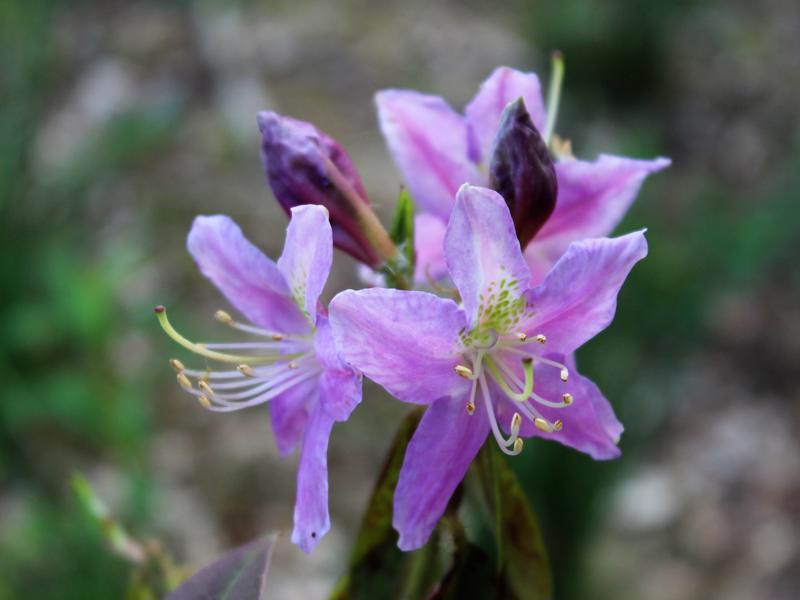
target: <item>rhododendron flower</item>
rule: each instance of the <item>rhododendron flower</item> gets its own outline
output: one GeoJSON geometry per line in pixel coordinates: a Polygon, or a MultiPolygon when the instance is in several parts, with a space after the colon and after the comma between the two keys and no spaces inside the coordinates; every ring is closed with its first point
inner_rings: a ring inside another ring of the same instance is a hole
{"type": "Polygon", "coordinates": [[[615,311],[617,293],[634,264],[646,255],[647,245],[642,231],[613,239],[593,239],[572,243],[541,284],[532,288],[530,270],[523,257],[505,200],[493,190],[465,185],[458,192],[444,240],[444,252],[450,277],[460,293],[462,304],[426,292],[377,289],[341,292],[331,301],[330,314],[334,338],[345,360],[404,402],[430,405],[409,444],[396,489],[393,522],[400,535],[399,546],[406,551],[423,546],[489,431],[505,454],[519,454],[525,437],[538,436],[555,440],[602,460],[619,456],[617,442],[623,429],[603,395],[593,383],[576,372],[571,354],[610,323],[615,311]]]}
{"type": "Polygon", "coordinates": [[[227,412],[268,403],[275,437],[280,453],[285,456],[302,439],[297,479],[297,490],[292,541],[309,553],[329,529],[327,465],[327,445],[334,422],[346,420],[361,398],[361,377],[341,360],[335,349],[328,319],[318,301],[332,264],[332,233],[325,207],[308,205],[292,208],[284,250],[276,265],[245,238],[237,225],[225,215],[196,217],[188,238],[188,248],[202,272],[245,317],[248,322],[235,321],[226,311],[218,311],[215,318],[234,329],[251,335],[255,339],[236,343],[194,343],[181,336],[168,321],[164,307],[156,308],[162,327],[177,342],[200,356],[223,365],[219,370],[185,368],[179,360],[172,360],[180,385],[210,411],[227,412]]]}
{"type": "MultiPolygon", "coordinates": [[[[503,111],[509,103],[522,98],[536,129],[544,132],[547,118],[538,76],[499,66],[487,79],[460,116],[442,98],[407,90],[386,90],[378,92],[376,100],[381,128],[400,173],[421,211],[416,220],[417,280],[440,279],[446,272],[442,241],[457,190],[464,182],[486,186],[493,144],[503,111]]],[[[593,163],[562,155],[556,163],[558,194],[554,212],[526,248],[525,255],[535,281],[540,281],[572,241],[590,237],[601,237],[609,234],[625,214],[647,175],[670,165],[669,159],[641,160],[602,154],[593,163]]]]}

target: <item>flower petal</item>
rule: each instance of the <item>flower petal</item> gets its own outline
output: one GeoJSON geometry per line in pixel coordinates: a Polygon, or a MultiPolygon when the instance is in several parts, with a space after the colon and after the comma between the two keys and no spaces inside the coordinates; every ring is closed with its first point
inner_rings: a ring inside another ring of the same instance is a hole
{"type": "Polygon", "coordinates": [[[330,325],[327,317],[320,317],[315,338],[315,347],[317,358],[323,369],[319,381],[321,402],[328,413],[338,421],[345,421],[360,402],[362,397],[362,376],[343,361],[335,346],[330,325]]]}
{"type": "Polygon", "coordinates": [[[533,273],[541,278],[564,252],[571,242],[587,238],[603,237],[609,235],[623,217],[633,202],[643,182],[648,175],[664,169],[672,163],[669,159],[639,160],[609,155],[601,155],[593,162],[572,159],[559,161],[556,165],[559,191],[555,210],[546,223],[527,247],[525,254],[533,273]]]}
{"type": "Polygon", "coordinates": [[[444,251],[450,275],[461,296],[466,314],[471,327],[477,325],[481,315],[492,314],[500,299],[501,288],[507,290],[512,301],[527,289],[530,273],[522,255],[511,216],[503,198],[497,193],[486,188],[464,185],[458,193],[455,207],[451,216],[444,242],[444,251]]]}
{"type": "MultiPolygon", "coordinates": [[[[558,402],[564,393],[570,393],[574,400],[571,406],[563,408],[547,407],[535,402],[530,402],[544,417],[552,422],[558,419],[562,420],[564,426],[560,432],[545,433],[535,427],[529,419],[523,419],[520,432],[523,437],[535,436],[559,442],[589,455],[597,460],[617,458],[621,453],[617,445],[624,428],[616,417],[610,404],[596,385],[590,380],[577,372],[573,356],[565,359],[562,355],[548,354],[547,357],[567,365],[570,372],[569,381],[561,382],[559,370],[545,365],[537,365],[535,371],[536,393],[542,397],[558,402]]],[[[516,409],[508,398],[499,399],[498,418],[506,430],[516,409]]]]}
{"type": "Polygon", "coordinates": [[[415,216],[414,229],[414,240],[416,256],[415,281],[422,283],[430,281],[436,281],[447,275],[447,267],[444,257],[443,243],[446,230],[446,222],[431,213],[421,213],[415,216]]]}
{"type": "Polygon", "coordinates": [[[470,416],[465,409],[466,398],[442,398],[433,403],[425,413],[407,448],[394,498],[393,526],[400,534],[398,545],[404,551],[414,550],[424,545],[445,510],[449,500],[487,436],[489,429],[489,424],[484,410],[479,410],[470,416]]]}
{"type": "Polygon", "coordinates": [[[268,329],[290,333],[300,333],[308,331],[308,324],[289,295],[289,289],[278,267],[250,242],[245,238],[240,229],[230,218],[221,215],[211,216],[199,216],[195,219],[187,240],[187,245],[200,270],[250,322],[268,329]]]}
{"type": "Polygon", "coordinates": [[[292,297],[312,326],[316,323],[318,299],[327,280],[332,263],[332,232],[328,217],[328,212],[324,207],[316,205],[302,205],[291,208],[291,219],[287,228],[286,239],[283,252],[277,264],[286,281],[289,285],[292,297]]]}
{"type": "Polygon", "coordinates": [[[308,420],[308,407],[313,406],[319,394],[319,381],[315,379],[309,379],[298,384],[268,402],[273,433],[280,456],[285,456],[291,453],[301,436],[308,420]]]}
{"type": "Polygon", "coordinates": [[[425,404],[447,395],[462,393],[468,386],[466,380],[456,374],[454,368],[459,362],[459,332],[466,326],[463,313],[454,302],[428,293],[375,288],[357,291],[347,290],[337,295],[330,303],[330,318],[335,341],[341,355],[350,364],[402,401],[425,404]]]}
{"type": "Polygon", "coordinates": [[[541,333],[546,335],[548,349],[563,354],[569,354],[607,327],[614,318],[617,294],[634,264],[647,255],[647,244],[643,230],[619,237],[586,240],[572,243],[541,284],[527,292],[528,304],[534,315],[522,329],[531,336],[541,333]]]}
{"type": "Polygon", "coordinates": [[[311,552],[330,528],[330,522],[328,510],[328,483],[327,454],[328,442],[334,420],[319,403],[311,414],[304,435],[297,476],[297,488],[294,515],[294,528],[290,539],[307,553],[311,552]]]}
{"type": "Polygon", "coordinates": [[[448,217],[457,191],[464,182],[481,183],[484,179],[467,157],[467,128],[463,118],[452,110],[442,98],[405,90],[385,90],[377,93],[375,97],[381,129],[397,166],[416,204],[423,210],[437,215],[445,221],[448,217]]]}
{"type": "Polygon", "coordinates": [[[543,131],[546,119],[544,106],[539,79],[534,73],[525,73],[506,67],[498,67],[482,84],[476,95],[467,106],[465,111],[470,133],[470,156],[475,163],[488,163],[493,143],[503,111],[509,103],[521,97],[534,124],[539,131],[543,131]]]}

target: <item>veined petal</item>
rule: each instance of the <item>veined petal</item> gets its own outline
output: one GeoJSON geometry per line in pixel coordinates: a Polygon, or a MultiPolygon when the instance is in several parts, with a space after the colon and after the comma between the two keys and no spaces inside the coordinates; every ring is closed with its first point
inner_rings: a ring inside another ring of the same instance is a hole
{"type": "Polygon", "coordinates": [[[442,98],[407,90],[385,90],[377,93],[375,97],[381,128],[393,158],[415,202],[422,210],[433,213],[443,220],[448,218],[457,191],[464,182],[481,183],[485,179],[467,157],[467,128],[463,117],[452,110],[442,98]]]}
{"type": "Polygon", "coordinates": [[[357,291],[347,290],[337,295],[330,303],[330,319],[337,348],[346,361],[402,401],[425,404],[447,395],[463,393],[468,387],[467,381],[455,373],[454,368],[459,362],[459,332],[467,325],[463,313],[454,302],[428,293],[375,288],[357,291]]]}
{"type": "Polygon", "coordinates": [[[424,283],[430,280],[437,281],[447,275],[447,267],[444,257],[443,243],[447,226],[445,221],[430,213],[421,213],[416,215],[414,224],[416,261],[415,274],[415,281],[424,283]]]}
{"type": "Polygon", "coordinates": [[[558,184],[558,197],[555,210],[546,223],[527,247],[525,254],[534,273],[546,272],[564,252],[571,242],[587,238],[603,237],[610,234],[629,209],[646,177],[669,166],[671,161],[665,158],[641,160],[609,155],[601,155],[593,162],[571,159],[559,161],[556,165],[558,184]]]}
{"type": "Polygon", "coordinates": [[[230,218],[221,215],[211,216],[199,216],[195,219],[187,240],[187,245],[200,270],[250,322],[268,329],[291,333],[305,333],[309,327],[301,312],[292,300],[285,280],[276,264],[245,238],[240,229],[230,218]]]}
{"type": "Polygon", "coordinates": [[[450,275],[461,296],[470,327],[474,327],[496,313],[499,303],[513,303],[527,288],[530,272],[523,258],[509,211],[503,198],[497,193],[489,189],[464,184],[459,191],[444,241],[444,252],[450,275]]]}
{"type": "Polygon", "coordinates": [[[546,119],[544,106],[539,79],[534,73],[525,73],[506,67],[498,67],[482,84],[476,95],[467,106],[465,111],[470,133],[470,156],[475,163],[488,162],[492,146],[503,111],[510,102],[522,98],[533,122],[539,131],[543,131],[546,119]]]}
{"type": "Polygon", "coordinates": [[[315,338],[315,347],[317,358],[323,369],[319,382],[321,403],[328,413],[338,421],[345,421],[360,402],[362,397],[362,376],[343,361],[336,348],[328,318],[320,316],[318,320],[317,331],[315,338]]]}
{"type": "Polygon", "coordinates": [[[445,510],[449,500],[487,436],[490,426],[484,410],[479,410],[470,416],[465,409],[466,398],[442,398],[433,403],[425,413],[407,448],[394,498],[393,526],[400,534],[398,545],[404,551],[414,550],[424,545],[445,510]]]}
{"type": "MultiPolygon", "coordinates": [[[[523,437],[535,436],[559,442],[589,455],[596,460],[603,460],[615,458],[621,454],[617,445],[624,428],[616,417],[610,404],[596,385],[590,380],[577,372],[574,357],[565,358],[561,355],[555,354],[546,356],[568,366],[570,373],[568,383],[560,379],[558,370],[545,365],[537,366],[535,370],[536,393],[543,397],[559,402],[565,392],[571,394],[574,400],[570,406],[563,408],[551,408],[535,402],[530,402],[545,418],[552,422],[560,419],[563,423],[563,427],[560,431],[546,433],[536,428],[529,419],[523,419],[520,432],[523,437]]],[[[513,413],[518,410],[508,398],[498,396],[498,419],[507,431],[513,413]]]]}
{"type": "Polygon", "coordinates": [[[328,277],[332,263],[332,232],[328,217],[328,212],[324,207],[316,205],[302,205],[291,208],[291,219],[288,225],[283,253],[279,259],[277,265],[289,286],[292,297],[312,326],[316,323],[317,309],[317,302],[328,277]]]}
{"type": "Polygon", "coordinates": [[[304,435],[297,476],[297,494],[294,513],[294,528],[290,539],[307,553],[311,552],[330,528],[330,522],[328,510],[328,484],[327,453],[328,443],[334,420],[319,403],[311,414],[304,435]]]}
{"type": "Polygon", "coordinates": [[[621,237],[593,239],[572,243],[547,276],[542,284],[527,292],[528,305],[534,316],[525,323],[524,331],[532,336],[542,333],[546,336],[548,348],[563,354],[570,354],[609,325],[615,313],[617,294],[634,264],[647,255],[647,243],[642,230],[621,237]]]}
{"type": "Polygon", "coordinates": [[[268,402],[273,433],[280,455],[285,456],[290,454],[301,437],[308,420],[308,407],[314,406],[319,395],[320,381],[312,378],[301,382],[268,402]]]}

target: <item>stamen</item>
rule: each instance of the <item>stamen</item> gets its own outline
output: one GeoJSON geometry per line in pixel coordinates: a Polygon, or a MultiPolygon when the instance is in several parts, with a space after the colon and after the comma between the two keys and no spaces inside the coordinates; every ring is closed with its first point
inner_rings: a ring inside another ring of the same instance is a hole
{"type": "Polygon", "coordinates": [[[177,359],[172,358],[174,359],[170,359],[170,364],[173,369],[178,373],[181,373],[185,371],[185,368],[183,363],[177,359]]]}
{"type": "Polygon", "coordinates": [[[563,423],[561,420],[557,420],[551,423],[551,422],[541,417],[537,417],[534,421],[534,425],[541,431],[547,433],[551,433],[561,431],[563,427],[563,423]]]}
{"type": "Polygon", "coordinates": [[[252,398],[241,402],[230,402],[219,396],[214,397],[215,403],[208,409],[214,412],[230,412],[254,406],[265,403],[304,381],[319,374],[319,369],[311,369],[297,373],[294,377],[252,398]]]}
{"type": "Polygon", "coordinates": [[[528,336],[524,332],[520,332],[515,334],[516,339],[521,342],[526,342],[528,336]]]}
{"type": "Polygon", "coordinates": [[[574,401],[574,400],[573,396],[569,393],[564,393],[562,396],[563,401],[566,406],[567,406],[571,405],[574,401]]]}
{"type": "Polygon", "coordinates": [[[237,366],[237,370],[243,375],[247,377],[255,377],[255,374],[253,370],[249,365],[245,364],[241,364],[237,366]]]}
{"type": "Polygon", "coordinates": [[[569,375],[569,371],[565,368],[560,371],[560,378],[563,382],[567,382],[568,380],[569,375]]]}
{"type": "Polygon", "coordinates": [[[521,447],[516,443],[519,438],[512,437],[508,439],[505,438],[499,428],[497,422],[485,377],[481,373],[478,377],[481,387],[482,394],[487,412],[492,432],[497,442],[499,447],[504,453],[513,456],[520,452],[516,449],[521,447]],[[513,446],[513,450],[509,450],[508,446],[513,446]]]}
{"type": "Polygon", "coordinates": [[[201,379],[198,383],[199,389],[205,394],[212,396],[215,396],[214,391],[211,387],[206,381],[201,379]]]}
{"type": "Polygon", "coordinates": [[[204,408],[208,409],[212,408],[212,405],[209,399],[204,395],[200,395],[198,396],[197,397],[198,401],[204,408]]]}
{"type": "Polygon", "coordinates": [[[216,310],[214,317],[220,322],[227,325],[231,325],[234,324],[234,321],[230,314],[223,310],[216,310]]]}
{"type": "Polygon", "coordinates": [[[231,362],[235,363],[250,362],[265,364],[295,358],[303,355],[302,353],[291,355],[255,356],[248,356],[229,354],[210,350],[203,345],[192,342],[177,332],[168,320],[165,306],[156,306],[155,311],[160,324],[163,330],[175,341],[184,347],[196,353],[211,359],[223,362],[231,362]]]}
{"type": "Polygon", "coordinates": [[[560,102],[560,96],[564,75],[564,65],[563,54],[559,51],[554,51],[551,56],[551,77],[548,89],[547,106],[547,116],[543,138],[548,145],[554,130],[560,102]]]}
{"type": "Polygon", "coordinates": [[[511,422],[510,427],[512,438],[518,437],[519,432],[521,425],[522,419],[521,415],[517,412],[515,412],[512,418],[511,422]]]}
{"type": "Polygon", "coordinates": [[[180,386],[186,390],[192,390],[193,388],[191,381],[188,378],[183,372],[177,373],[177,380],[180,386]]]}
{"type": "Polygon", "coordinates": [[[542,334],[537,334],[534,339],[539,343],[541,344],[545,344],[547,340],[546,336],[542,334]]]}
{"type": "Polygon", "coordinates": [[[521,438],[517,438],[514,442],[513,451],[515,456],[516,455],[520,454],[523,449],[524,443],[523,439],[521,438]]]}
{"type": "Polygon", "coordinates": [[[474,401],[468,401],[467,405],[466,406],[466,410],[469,415],[473,415],[476,409],[476,405],[475,405],[474,401]]]}
{"type": "Polygon", "coordinates": [[[454,371],[460,376],[467,379],[473,379],[473,374],[472,370],[468,367],[459,364],[454,367],[454,371]]]}

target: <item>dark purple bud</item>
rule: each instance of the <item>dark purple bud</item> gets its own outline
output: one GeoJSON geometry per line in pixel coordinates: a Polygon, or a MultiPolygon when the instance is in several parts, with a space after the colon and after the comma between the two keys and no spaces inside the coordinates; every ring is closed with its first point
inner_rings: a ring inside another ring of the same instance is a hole
{"type": "Polygon", "coordinates": [[[508,206],[515,225],[516,234],[523,249],[545,223],[554,210],[557,196],[557,176],[547,145],[532,121],[521,97],[507,106],[504,110],[495,140],[489,167],[490,186],[503,196],[508,206]]]}
{"type": "Polygon", "coordinates": [[[369,206],[365,191],[357,171],[346,151],[332,138],[309,123],[282,116],[270,111],[258,113],[258,124],[262,137],[261,154],[268,182],[277,200],[288,215],[292,207],[305,204],[317,204],[325,206],[330,214],[334,245],[369,266],[376,267],[383,263],[393,251],[391,241],[387,239],[391,248],[382,247],[381,233],[372,231],[377,221],[369,206]]]}

